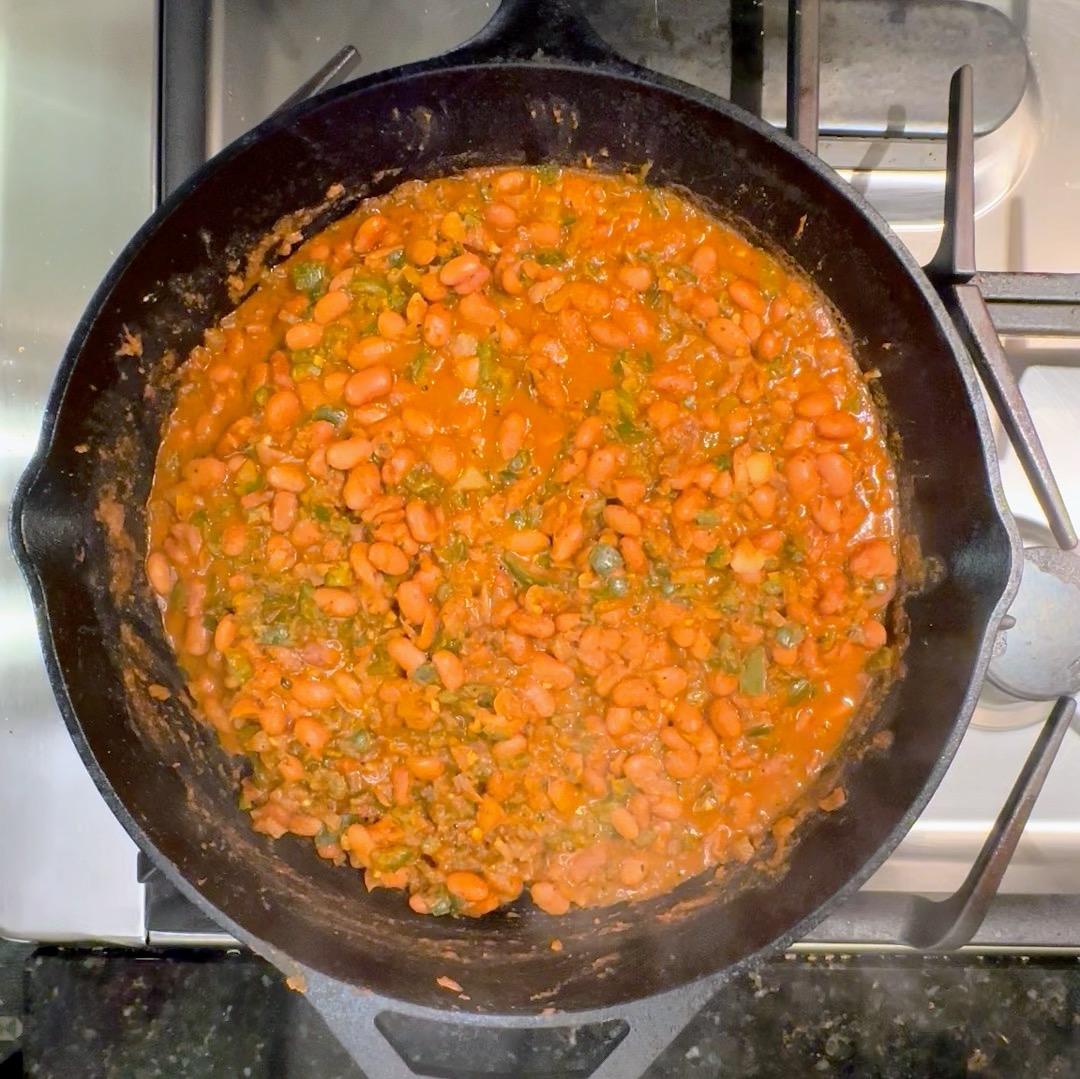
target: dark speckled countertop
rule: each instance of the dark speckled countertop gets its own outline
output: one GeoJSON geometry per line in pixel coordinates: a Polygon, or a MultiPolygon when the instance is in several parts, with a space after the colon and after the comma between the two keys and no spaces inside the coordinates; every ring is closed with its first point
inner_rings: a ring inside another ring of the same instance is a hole
{"type": "MultiPolygon", "coordinates": [[[[1080,959],[1073,957],[928,957],[866,954],[858,956],[784,956],[739,979],[713,999],[655,1063],[641,1062],[648,1078],[733,1076],[756,1077],[840,1076],[909,1079],[985,1076],[1006,1079],[1080,1077],[1080,959]]],[[[0,955],[0,1079],[23,1075],[54,1079],[153,1079],[293,1079],[353,1079],[364,1074],[346,1055],[302,995],[287,990],[276,970],[247,954],[55,950],[3,944],[0,955]]],[[[511,1075],[558,1078],[582,1074],[580,1046],[565,1048],[519,1059],[511,1075]]],[[[417,1035],[422,1058],[437,1060],[440,1046],[417,1035]]]]}

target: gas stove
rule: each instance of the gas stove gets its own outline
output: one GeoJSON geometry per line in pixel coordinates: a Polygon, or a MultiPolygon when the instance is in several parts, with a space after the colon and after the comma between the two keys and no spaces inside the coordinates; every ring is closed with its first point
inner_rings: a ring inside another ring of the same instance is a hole
{"type": "MultiPolygon", "coordinates": [[[[347,42],[359,49],[354,75],[438,54],[468,38],[490,18],[495,0],[457,0],[433,5],[219,0],[99,0],[72,7],[6,4],[0,64],[4,120],[0,161],[0,422],[6,434],[0,483],[5,503],[35,444],[47,391],[75,319],[113,257],[162,196],[214,152],[262,119],[347,42]]],[[[818,152],[879,208],[921,263],[932,259],[942,230],[949,79],[959,63],[974,67],[974,195],[979,267],[991,271],[1080,272],[1080,116],[1072,106],[1080,10],[1071,0],[979,4],[956,0],[822,0],[818,152]]],[[[0,816],[9,824],[0,834],[0,935],[18,939],[183,945],[233,943],[178,896],[142,859],[89,780],[52,700],[30,605],[4,536],[0,573],[5,648],[0,658],[0,816]]],[[[856,897],[821,925],[803,948],[881,947],[891,939],[890,919],[909,896],[953,893],[968,873],[1051,706],[1020,702],[988,686],[958,753],[935,797],[903,843],[856,897]]],[[[783,124],[788,6],[779,0],[733,0],[704,5],[688,0],[582,0],[595,29],[626,57],[731,98],[783,124]]],[[[1067,733],[975,946],[1080,951],[1080,803],[1072,787],[1080,770],[1080,727],[1067,733]]],[[[1056,304],[1051,319],[1002,295],[991,309],[1069,511],[1080,521],[1080,471],[1072,468],[1074,431],[1080,422],[1080,306],[1056,304]]],[[[1047,544],[1041,506],[999,424],[1000,467],[1010,506],[1033,544],[1047,544]]]]}

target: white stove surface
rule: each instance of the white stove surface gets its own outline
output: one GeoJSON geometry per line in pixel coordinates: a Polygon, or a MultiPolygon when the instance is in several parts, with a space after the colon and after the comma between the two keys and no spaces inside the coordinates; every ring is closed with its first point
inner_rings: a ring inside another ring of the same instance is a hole
{"type": "MultiPolygon", "coordinates": [[[[89,295],[125,241],[152,209],[155,0],[97,0],[91,5],[32,5],[0,0],[0,493],[6,510],[15,481],[35,448],[45,399],[66,341],[89,295]]],[[[0,936],[47,941],[97,940],[142,944],[146,935],[142,886],[136,881],[136,848],[111,814],[82,765],[57,712],[41,658],[31,606],[4,532],[0,547],[0,821],[0,936]]],[[[1075,109],[1075,55],[1080,45],[1080,7],[1070,0],[995,5],[1025,20],[1036,88],[1005,126],[980,147],[979,263],[984,269],[1080,271],[1080,114],[1075,109]]],[[[868,889],[939,893],[958,887],[991,826],[1037,733],[1037,726],[1005,731],[972,727],[935,797],[900,848],[867,885],[868,889]]],[[[1017,894],[1080,894],[1080,735],[1068,734],[1003,885],[1017,894]]],[[[1073,467],[1076,428],[1080,425],[1080,343],[1026,340],[1007,343],[1029,365],[1022,384],[1074,519],[1080,522],[1080,470],[1073,467]]],[[[1004,449],[1001,467],[1010,504],[1017,514],[1038,521],[1042,516],[1010,450],[1004,449]]],[[[921,262],[933,254],[940,226],[909,220],[900,233],[921,262]]],[[[1049,707],[1020,705],[1011,717],[1036,723],[1049,707]]],[[[1001,719],[1001,710],[984,703],[975,717],[976,724],[1001,719]]]]}

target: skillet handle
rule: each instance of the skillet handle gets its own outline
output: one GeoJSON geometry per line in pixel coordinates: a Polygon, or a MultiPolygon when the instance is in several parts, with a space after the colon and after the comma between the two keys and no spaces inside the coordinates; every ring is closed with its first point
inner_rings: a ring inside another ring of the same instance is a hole
{"type": "MultiPolygon", "coordinates": [[[[580,1039],[597,1045],[573,1061],[574,1073],[590,1079],[638,1079],[721,987],[716,979],[695,983],[676,991],[600,1011],[567,1014],[502,1016],[434,1010],[391,1002],[306,969],[306,997],[345,1049],[370,1079],[414,1079],[419,1075],[436,1074],[448,1079],[458,1076],[474,1079],[541,1079],[552,1074],[551,1051],[545,1053],[538,1042],[545,1032],[564,1035],[559,1043],[569,1049],[578,1044],[578,1035],[584,1027],[601,1028],[598,1038],[580,1039]],[[438,1053],[438,1060],[419,1052],[414,1056],[397,1044],[397,1030],[405,1026],[413,1036],[426,1025],[430,1028],[424,1041],[438,1053]]],[[[559,1071],[572,1065],[568,1058],[559,1071]]],[[[456,999],[448,992],[448,1003],[456,999]]]]}
{"type": "Polygon", "coordinates": [[[551,59],[637,70],[602,40],[581,12],[575,0],[501,0],[499,7],[486,25],[471,39],[442,58],[442,62],[474,64],[502,60],[531,60],[541,56],[551,59]]]}

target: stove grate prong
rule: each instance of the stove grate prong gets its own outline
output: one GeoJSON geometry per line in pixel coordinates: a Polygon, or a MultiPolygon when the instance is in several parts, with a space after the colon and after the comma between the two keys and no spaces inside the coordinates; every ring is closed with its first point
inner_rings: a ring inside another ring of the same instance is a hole
{"type": "Polygon", "coordinates": [[[961,334],[1059,546],[1065,551],[1077,547],[1078,537],[1030,413],[1000,341],[1000,337],[978,283],[975,259],[973,78],[972,68],[967,64],[955,72],[950,89],[945,218],[940,246],[926,269],[961,334]]]}

